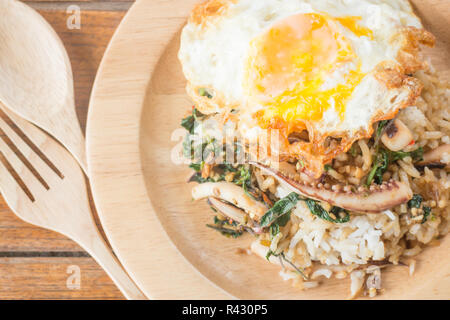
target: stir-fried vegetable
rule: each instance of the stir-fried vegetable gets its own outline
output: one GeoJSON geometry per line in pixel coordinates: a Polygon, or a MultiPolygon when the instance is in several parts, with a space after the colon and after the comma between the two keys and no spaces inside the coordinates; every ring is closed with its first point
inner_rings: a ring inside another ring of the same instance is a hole
{"type": "Polygon", "coordinates": [[[423,210],[424,212],[422,222],[421,220],[421,224],[423,224],[427,221],[429,216],[432,214],[431,209],[430,207],[425,207],[424,205],[423,210]]]}
{"type": "Polygon", "coordinates": [[[419,148],[413,151],[409,152],[405,152],[399,151],[397,152],[389,151],[390,162],[394,162],[398,160],[401,160],[407,157],[411,157],[414,161],[421,161],[423,158],[423,149],[424,148],[420,147],[419,148]]]}
{"type": "Polygon", "coordinates": [[[205,116],[195,108],[194,108],[191,115],[181,120],[181,126],[187,130],[191,135],[192,133],[193,135],[196,124],[197,121],[205,116]]]}
{"type": "Polygon", "coordinates": [[[276,202],[272,208],[268,211],[266,213],[261,219],[261,227],[266,227],[270,226],[275,223],[281,226],[283,226],[290,220],[285,218],[280,220],[279,219],[286,215],[290,214],[290,213],[300,199],[300,196],[296,193],[290,193],[289,195],[283,198],[276,202]],[[284,223],[284,225],[280,225],[279,222],[284,223]]]}
{"type": "Polygon", "coordinates": [[[414,194],[412,199],[408,201],[407,205],[409,209],[410,208],[420,208],[423,201],[423,197],[422,196],[418,194],[414,194]]]}
{"type": "Polygon", "coordinates": [[[312,214],[324,220],[329,221],[335,223],[345,223],[349,221],[350,220],[350,216],[349,212],[341,208],[335,206],[331,208],[330,212],[326,211],[317,201],[310,199],[306,199],[305,201],[312,214]],[[333,218],[329,213],[333,214],[336,218],[333,218]],[[341,213],[345,213],[343,217],[341,217],[341,213]]]}
{"type": "Polygon", "coordinates": [[[375,160],[371,170],[368,175],[366,185],[369,185],[373,182],[380,184],[383,182],[383,175],[387,170],[390,164],[403,159],[407,157],[411,157],[415,161],[421,161],[423,157],[423,148],[420,147],[416,150],[409,152],[404,152],[400,151],[396,152],[385,149],[380,147],[375,157],[375,160]]]}
{"type": "Polygon", "coordinates": [[[421,147],[416,150],[410,152],[396,151],[392,151],[385,148],[379,145],[380,138],[393,120],[384,120],[379,122],[374,136],[374,142],[373,146],[375,149],[375,158],[373,162],[373,165],[367,177],[366,184],[368,186],[374,182],[377,184],[381,184],[383,181],[383,175],[387,170],[390,164],[403,159],[407,157],[411,157],[415,161],[421,161],[423,157],[423,148],[421,147]]]}
{"type": "Polygon", "coordinates": [[[313,215],[315,215],[322,219],[335,223],[344,223],[350,221],[350,214],[344,209],[337,207],[332,207],[329,213],[318,203],[320,202],[310,199],[301,197],[296,193],[292,193],[287,196],[279,200],[261,219],[261,227],[269,227],[269,230],[272,236],[276,236],[279,232],[281,227],[285,226],[290,219],[291,212],[299,201],[304,201],[313,215]],[[344,217],[340,215],[344,213],[344,217]]]}
{"type": "Polygon", "coordinates": [[[200,96],[204,96],[210,99],[214,98],[213,97],[205,88],[200,88],[198,91],[198,92],[200,96]]]}
{"type": "Polygon", "coordinates": [[[228,220],[222,220],[215,216],[214,219],[214,225],[208,224],[206,226],[219,232],[223,235],[229,237],[237,238],[243,234],[243,230],[239,227],[237,222],[231,222],[228,220]],[[226,227],[224,226],[229,226],[230,228],[226,227]]]}
{"type": "Polygon", "coordinates": [[[299,274],[306,280],[308,280],[308,278],[304,273],[304,271],[300,268],[294,265],[291,261],[286,258],[283,252],[279,253],[275,253],[271,250],[269,250],[266,256],[266,259],[269,260],[271,256],[279,257],[282,264],[282,260],[283,261],[287,263],[299,274]]]}
{"type": "Polygon", "coordinates": [[[389,158],[388,154],[386,150],[382,149],[377,155],[372,168],[367,178],[367,183],[365,184],[370,185],[374,180],[376,184],[381,184],[383,180],[383,174],[387,171],[389,164],[389,158]]]}
{"type": "Polygon", "coordinates": [[[407,205],[409,209],[414,208],[420,209],[422,207],[423,212],[423,218],[421,224],[424,224],[428,219],[428,218],[432,213],[432,212],[431,208],[426,206],[422,206],[423,200],[423,198],[422,196],[418,194],[414,194],[412,199],[408,201],[407,205]]]}

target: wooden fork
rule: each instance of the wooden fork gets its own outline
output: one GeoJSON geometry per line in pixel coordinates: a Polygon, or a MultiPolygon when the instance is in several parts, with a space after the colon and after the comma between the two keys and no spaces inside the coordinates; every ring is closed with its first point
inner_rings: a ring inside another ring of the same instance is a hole
{"type": "Polygon", "coordinates": [[[146,299],[118,262],[100,234],[94,220],[89,203],[85,179],[81,169],[69,152],[48,135],[30,123],[16,116],[0,103],[0,190],[10,208],[23,220],[34,225],[58,232],[74,240],[81,246],[101,265],[125,296],[129,299],[146,299]]]}

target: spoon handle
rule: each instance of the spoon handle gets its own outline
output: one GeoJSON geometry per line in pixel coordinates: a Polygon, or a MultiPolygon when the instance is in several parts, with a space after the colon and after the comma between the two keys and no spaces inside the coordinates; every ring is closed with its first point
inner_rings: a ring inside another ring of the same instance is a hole
{"type": "Polygon", "coordinates": [[[88,176],[86,149],[85,139],[75,112],[75,107],[71,107],[69,108],[63,108],[57,111],[50,120],[43,117],[31,115],[28,120],[49,133],[67,149],[73,156],[79,164],[86,176],[88,176]]]}
{"type": "MultiPolygon", "coordinates": [[[[82,230],[81,234],[75,234],[70,236],[83,247],[97,262],[105,271],[128,300],[146,300],[148,299],[140,290],[125,271],[117,259],[112,251],[103,239],[93,219],[84,222],[83,229],[75,228],[78,230],[82,230]]],[[[87,212],[80,216],[90,215],[92,212],[87,212]]]]}

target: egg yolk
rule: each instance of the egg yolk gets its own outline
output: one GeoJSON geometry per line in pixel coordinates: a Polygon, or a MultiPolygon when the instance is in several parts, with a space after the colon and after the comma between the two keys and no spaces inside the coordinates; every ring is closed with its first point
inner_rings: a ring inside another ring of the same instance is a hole
{"type": "Polygon", "coordinates": [[[350,42],[340,31],[339,23],[358,36],[373,37],[372,32],[358,24],[359,17],[333,18],[323,14],[310,13],[291,16],[278,23],[250,43],[250,49],[245,74],[244,86],[248,91],[249,97],[265,107],[255,114],[259,124],[263,128],[274,127],[274,120],[281,121],[294,130],[305,128],[304,122],[308,121],[313,122],[322,119],[324,112],[332,106],[342,120],[345,114],[345,106],[354,89],[361,81],[364,75],[360,70],[358,57],[354,52],[350,42]],[[332,76],[333,72],[347,63],[353,63],[353,70],[345,72],[333,88],[326,84],[326,80],[332,76]]]}

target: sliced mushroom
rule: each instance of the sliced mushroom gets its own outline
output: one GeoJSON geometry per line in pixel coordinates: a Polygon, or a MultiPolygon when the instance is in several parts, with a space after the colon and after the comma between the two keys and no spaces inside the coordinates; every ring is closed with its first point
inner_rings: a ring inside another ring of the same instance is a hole
{"type": "Polygon", "coordinates": [[[439,147],[424,154],[423,159],[422,161],[416,164],[416,166],[420,168],[421,167],[441,168],[445,168],[448,164],[442,162],[443,159],[445,154],[450,155],[450,145],[446,143],[446,145],[439,146],[439,147]]]}
{"type": "Polygon", "coordinates": [[[414,140],[413,136],[411,132],[405,124],[401,120],[396,119],[387,126],[385,131],[381,138],[381,140],[388,149],[392,151],[398,151],[402,150],[407,146],[414,140]]]}
{"type": "Polygon", "coordinates": [[[213,207],[223,214],[227,217],[243,225],[247,223],[246,213],[242,210],[230,204],[223,202],[218,199],[214,197],[209,197],[208,199],[208,203],[213,207]]]}
{"type": "Polygon", "coordinates": [[[249,216],[242,210],[233,205],[222,201],[214,197],[209,197],[208,202],[212,207],[225,216],[237,222],[248,232],[254,235],[263,233],[263,229],[259,223],[249,218],[249,216]]]}
{"type": "Polygon", "coordinates": [[[232,204],[239,208],[243,209],[250,217],[250,218],[258,221],[265,214],[268,209],[264,204],[254,199],[245,193],[245,190],[241,187],[235,184],[227,182],[216,182],[218,183],[209,182],[207,183],[199,184],[192,189],[192,196],[194,200],[197,200],[205,198],[214,197],[223,200],[232,204]]]}

